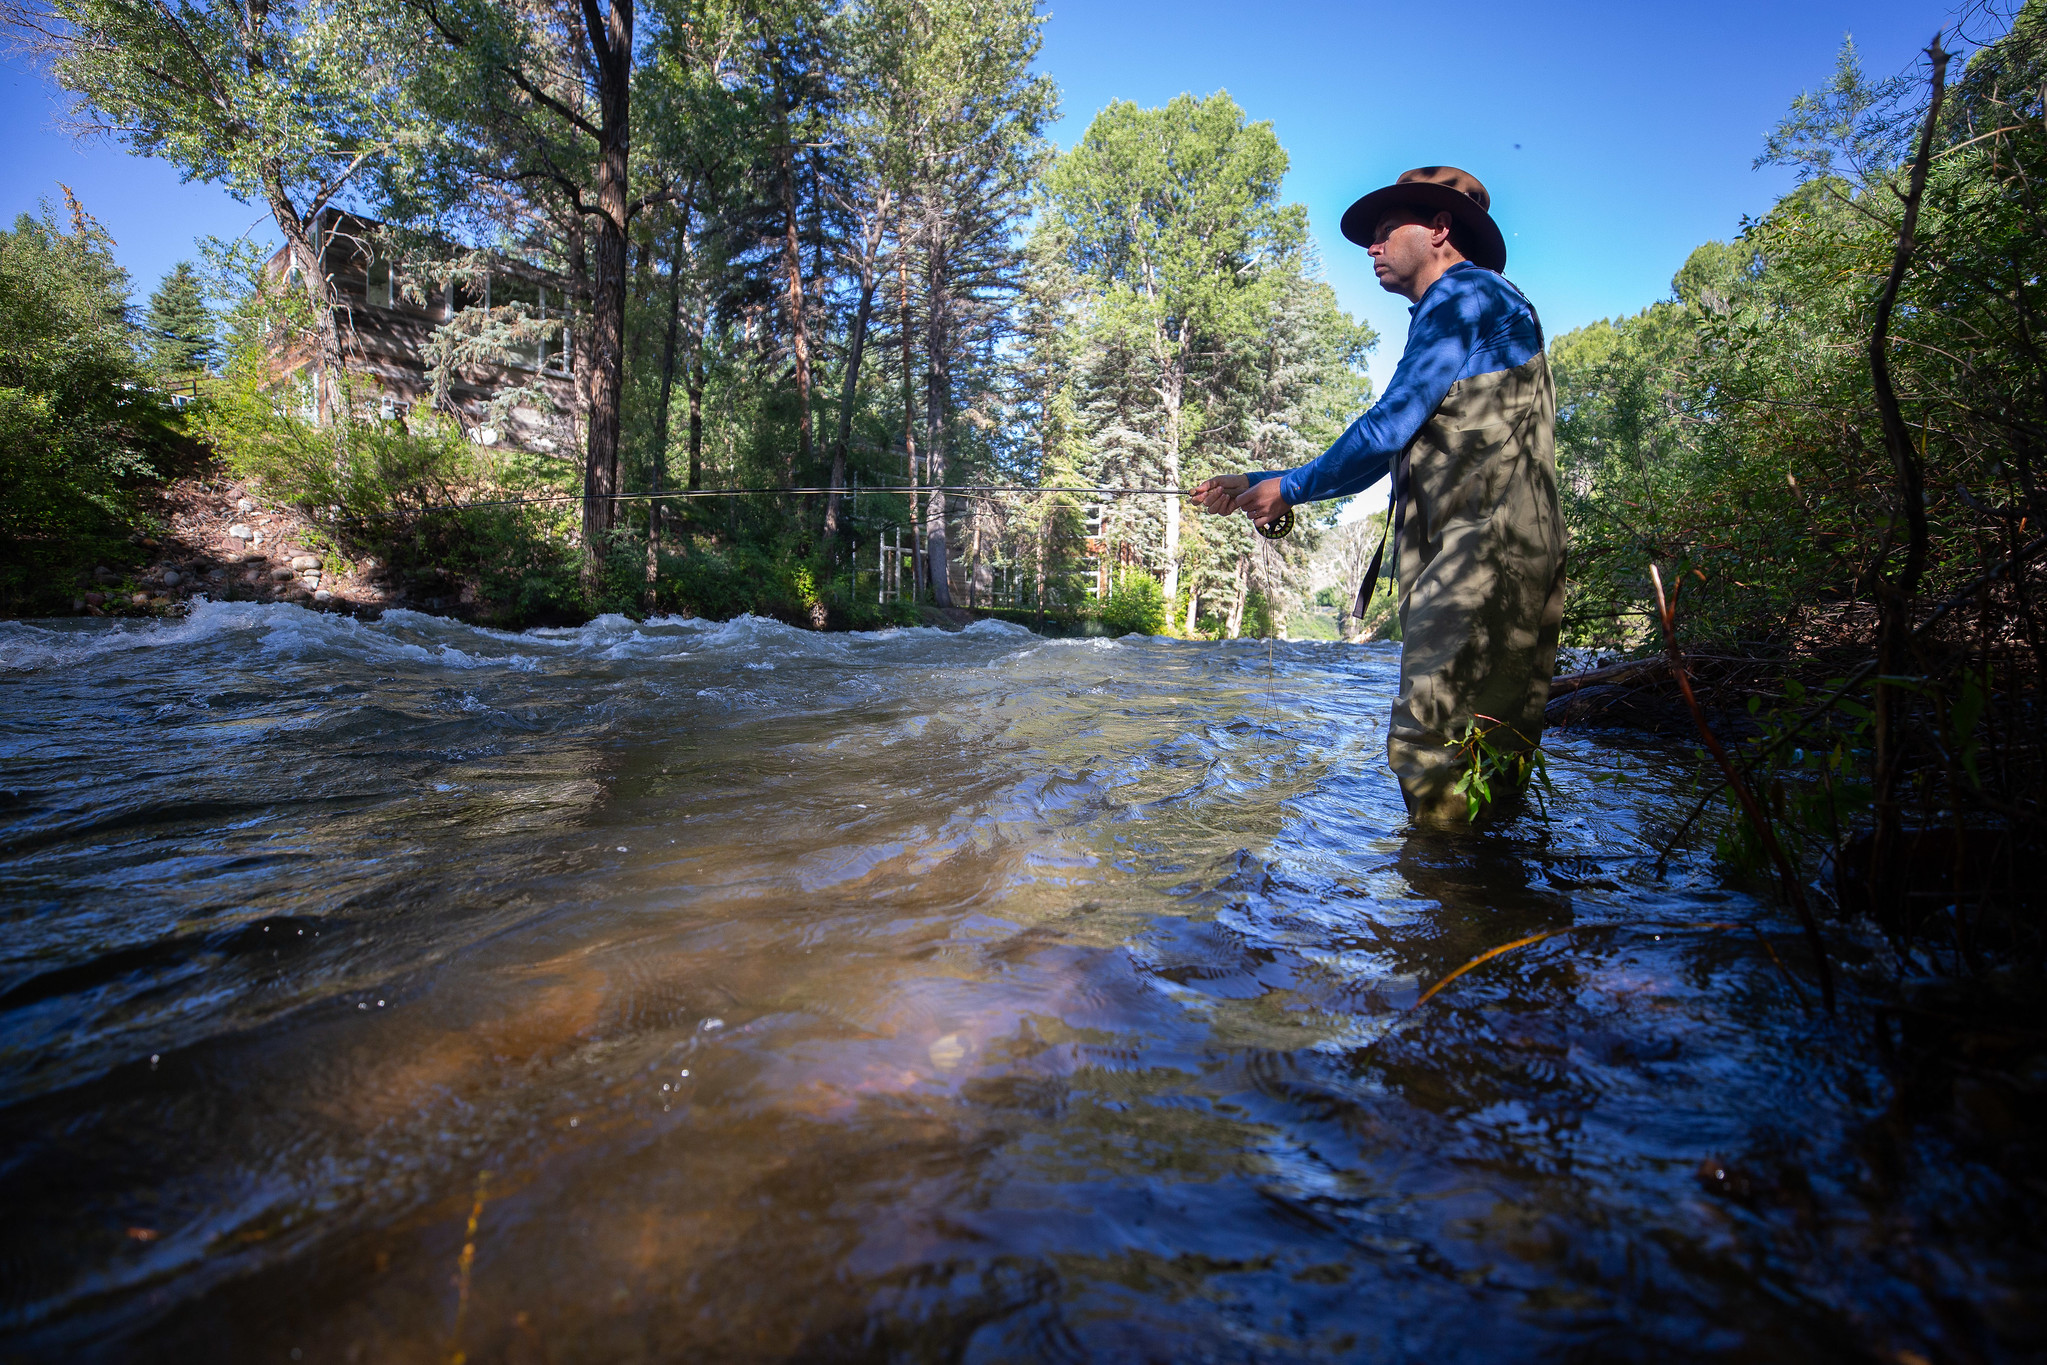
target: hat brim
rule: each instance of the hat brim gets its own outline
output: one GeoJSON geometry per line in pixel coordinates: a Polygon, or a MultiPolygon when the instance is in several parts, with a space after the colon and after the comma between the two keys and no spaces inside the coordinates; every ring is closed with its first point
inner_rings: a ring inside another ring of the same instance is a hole
{"type": "Polygon", "coordinates": [[[1392,209],[1411,205],[1450,213],[1453,219],[1469,230],[1476,251],[1468,258],[1485,269],[1503,272],[1507,256],[1503,234],[1488,212],[1467,194],[1446,185],[1418,181],[1385,186],[1360,198],[1345,211],[1340,225],[1343,236],[1361,247],[1370,247],[1380,220],[1392,209]]]}

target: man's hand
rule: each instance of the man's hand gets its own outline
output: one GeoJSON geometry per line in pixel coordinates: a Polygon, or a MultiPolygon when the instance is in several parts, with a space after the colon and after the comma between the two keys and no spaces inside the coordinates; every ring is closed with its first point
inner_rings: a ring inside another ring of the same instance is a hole
{"type": "Polygon", "coordinates": [[[1244,511],[1257,526],[1268,525],[1290,506],[1281,496],[1281,479],[1274,477],[1253,484],[1246,475],[1227,475],[1205,480],[1190,491],[1192,496],[1208,513],[1221,515],[1244,511]]]}
{"type": "Polygon", "coordinates": [[[1270,524],[1290,507],[1282,495],[1282,479],[1274,477],[1251,484],[1232,501],[1231,510],[1244,511],[1255,525],[1262,527],[1270,524]]]}
{"type": "Polygon", "coordinates": [[[1208,479],[1199,484],[1191,491],[1191,497],[1210,514],[1225,515],[1235,510],[1235,499],[1249,488],[1249,479],[1242,475],[1230,475],[1208,479]]]}

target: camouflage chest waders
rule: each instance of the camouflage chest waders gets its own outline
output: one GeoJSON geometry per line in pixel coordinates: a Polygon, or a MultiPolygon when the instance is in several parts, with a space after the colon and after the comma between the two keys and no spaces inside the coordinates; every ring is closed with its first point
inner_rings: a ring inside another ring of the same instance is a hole
{"type": "Polygon", "coordinates": [[[1563,604],[1566,537],[1559,506],[1554,449],[1555,394],[1545,355],[1539,352],[1521,366],[1457,381],[1403,455],[1405,489],[1396,553],[1403,648],[1399,694],[1392,711],[1387,749],[1410,812],[1422,823],[1466,825],[1468,804],[1453,788],[1462,768],[1452,741],[1475,718],[1501,749],[1538,743],[1556,657],[1563,604]]]}

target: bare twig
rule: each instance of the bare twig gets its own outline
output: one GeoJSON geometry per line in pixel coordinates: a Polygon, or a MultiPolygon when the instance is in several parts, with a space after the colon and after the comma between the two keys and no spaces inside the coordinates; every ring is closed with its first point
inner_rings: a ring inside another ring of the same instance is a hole
{"type": "Polygon", "coordinates": [[[1899,406],[1888,365],[1889,328],[1897,297],[1916,246],[1915,231],[1944,92],[1944,78],[1949,56],[1936,36],[1926,51],[1932,65],[1930,102],[1917,153],[1912,168],[1891,268],[1877,301],[1869,353],[1875,399],[1879,410],[1886,447],[1898,474],[1908,529],[1907,560],[1893,588],[1901,598],[1908,598],[1915,591],[1927,558],[1929,536],[1923,494],[1923,470],[1899,406]]]}
{"type": "Polygon", "coordinates": [[[1831,1016],[1835,1008],[1835,988],[1825,946],[1799,880],[1781,846],[1765,813],[1710,725],[1692,689],[1675,632],[1675,605],[1680,579],[1667,597],[1658,567],[1651,564],[1650,573],[1666,642],[1670,666],[1702,741],[1715,760],[1777,868],[1785,892],[1799,918],[1812,951],[1826,1009],[1831,1016]]]}
{"type": "MultiPolygon", "coordinates": [[[[2040,537],[1962,586],[1914,628],[1913,640],[1924,639],[1938,623],[2007,573],[2022,568],[2047,548],[2047,537],[2040,537]]],[[[1753,754],[1744,766],[1744,773],[1753,773],[1765,762],[1876,671],[1879,662],[1873,658],[1862,663],[1825,697],[1808,707],[1792,724],[1753,754]]],[[[1673,851],[1705,809],[1728,787],[1725,780],[1706,791],[1660,850],[1656,873],[1661,878],[1673,851]]]]}

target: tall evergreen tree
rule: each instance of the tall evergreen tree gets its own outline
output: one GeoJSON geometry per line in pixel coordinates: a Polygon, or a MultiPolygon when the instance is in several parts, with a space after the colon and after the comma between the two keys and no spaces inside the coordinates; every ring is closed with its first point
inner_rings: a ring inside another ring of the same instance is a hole
{"type": "Polygon", "coordinates": [[[216,354],[214,321],[193,263],[181,261],[167,274],[151,298],[145,321],[148,351],[153,367],[164,376],[185,376],[209,370],[216,354]]]}

